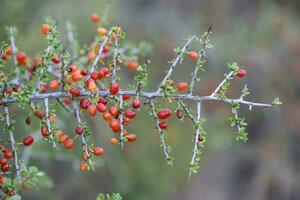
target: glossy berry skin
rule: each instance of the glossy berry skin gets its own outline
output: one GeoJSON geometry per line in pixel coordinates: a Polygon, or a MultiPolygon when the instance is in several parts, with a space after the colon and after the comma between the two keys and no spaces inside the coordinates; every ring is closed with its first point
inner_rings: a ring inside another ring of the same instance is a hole
{"type": "Polygon", "coordinates": [[[34,138],[30,135],[26,136],[23,140],[23,145],[27,147],[27,146],[31,146],[33,144],[34,140],[34,138]]]}
{"type": "Polygon", "coordinates": [[[59,142],[63,144],[66,143],[66,142],[69,138],[69,136],[65,134],[63,134],[59,136],[59,142]]]}
{"type": "Polygon", "coordinates": [[[84,130],[83,129],[82,127],[78,126],[75,130],[76,134],[78,135],[82,135],[84,130]]]}
{"type": "Polygon", "coordinates": [[[198,53],[194,51],[192,51],[188,53],[188,56],[191,61],[197,61],[198,57],[198,53]]]}
{"type": "Polygon", "coordinates": [[[94,104],[90,104],[88,108],[88,112],[90,116],[95,116],[97,113],[97,106],[94,104]]]}
{"type": "Polygon", "coordinates": [[[80,96],[80,90],[78,88],[72,87],[69,91],[72,96],[80,96]]]}
{"type": "Polygon", "coordinates": [[[22,52],[18,53],[16,58],[19,65],[25,65],[27,61],[27,56],[25,52],[22,52]]]}
{"type": "Polygon", "coordinates": [[[105,153],[104,152],[103,148],[99,147],[94,147],[93,150],[93,154],[96,156],[101,156],[105,153]]]}
{"type": "Polygon", "coordinates": [[[64,144],[65,149],[69,150],[73,148],[75,144],[75,143],[74,139],[70,138],[68,138],[64,144]]]}
{"type": "Polygon", "coordinates": [[[87,98],[84,98],[80,100],[80,104],[79,104],[81,109],[87,109],[91,103],[90,102],[87,98]]]}
{"type": "Polygon", "coordinates": [[[10,165],[6,163],[5,165],[1,166],[1,170],[4,172],[8,172],[10,168],[9,166],[10,165]]]}
{"type": "Polygon", "coordinates": [[[59,85],[59,82],[56,80],[52,80],[49,84],[49,88],[52,90],[57,90],[59,85]]]}
{"type": "Polygon", "coordinates": [[[97,106],[97,110],[101,113],[105,113],[107,109],[106,110],[106,106],[102,103],[98,103],[97,106]]]}
{"type": "Polygon", "coordinates": [[[129,61],[127,64],[128,69],[132,71],[136,71],[138,67],[138,63],[134,61],[129,61]]]}
{"type": "Polygon", "coordinates": [[[113,117],[109,112],[107,112],[103,114],[103,119],[106,121],[110,121],[114,118],[113,117]]]}
{"type": "Polygon", "coordinates": [[[54,58],[53,56],[52,61],[54,64],[58,64],[60,62],[60,58],[56,55],[54,55],[54,58]]]}
{"type": "Polygon", "coordinates": [[[165,119],[171,116],[172,112],[170,109],[164,109],[159,112],[158,111],[158,115],[157,113],[159,119],[165,119]]]}
{"type": "Polygon", "coordinates": [[[136,140],[137,139],[136,134],[129,134],[125,136],[129,142],[132,142],[136,140]]]}
{"type": "Polygon", "coordinates": [[[42,24],[40,28],[41,33],[45,35],[49,35],[48,34],[50,31],[50,26],[47,24],[42,24]]]}
{"type": "Polygon", "coordinates": [[[184,82],[180,82],[179,84],[178,82],[177,89],[179,92],[183,92],[187,91],[188,87],[188,83],[184,82]]]}
{"type": "Polygon", "coordinates": [[[135,99],[132,103],[132,107],[136,109],[137,109],[141,106],[141,102],[137,99],[135,99]]]}
{"type": "Polygon", "coordinates": [[[4,158],[9,159],[11,159],[13,156],[13,152],[8,150],[4,150],[3,153],[4,158]]]}
{"type": "Polygon", "coordinates": [[[168,124],[166,122],[162,121],[163,122],[159,122],[159,126],[161,129],[165,129],[168,128],[168,124]]]}
{"type": "Polygon", "coordinates": [[[245,76],[246,76],[247,73],[246,72],[244,69],[239,69],[236,75],[241,78],[245,76]]]}
{"type": "Polygon", "coordinates": [[[136,112],[134,110],[130,109],[126,109],[124,115],[125,113],[125,116],[131,119],[135,117],[136,116],[136,112]]]}
{"type": "Polygon", "coordinates": [[[100,22],[100,18],[98,14],[97,13],[93,13],[90,18],[92,19],[90,20],[94,23],[99,23],[100,22]]]}
{"type": "Polygon", "coordinates": [[[42,126],[40,130],[42,136],[44,137],[48,137],[49,135],[48,128],[46,126],[42,126]]]}
{"type": "Polygon", "coordinates": [[[109,111],[112,116],[117,116],[119,112],[118,107],[113,105],[114,106],[110,106],[109,111]]]}
{"type": "Polygon", "coordinates": [[[114,132],[118,132],[120,129],[120,121],[116,119],[114,119],[110,121],[110,126],[111,128],[114,132]]]}
{"type": "Polygon", "coordinates": [[[119,90],[119,85],[116,83],[111,83],[110,88],[109,89],[111,94],[114,95],[118,94],[119,90]]]}

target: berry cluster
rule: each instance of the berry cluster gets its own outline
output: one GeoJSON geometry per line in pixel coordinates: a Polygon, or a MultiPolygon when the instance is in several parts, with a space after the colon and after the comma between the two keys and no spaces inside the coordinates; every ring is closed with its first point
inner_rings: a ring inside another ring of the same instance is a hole
{"type": "MultiPolygon", "coordinates": [[[[150,65],[149,61],[143,58],[143,48],[129,47],[123,44],[125,34],[121,27],[114,26],[108,30],[103,27],[97,27],[95,41],[87,48],[78,49],[76,40],[74,38],[71,25],[67,22],[69,48],[64,47],[55,22],[48,18],[40,28],[42,35],[48,40],[48,45],[41,55],[29,56],[24,51],[18,51],[15,42],[16,30],[12,26],[8,29],[10,44],[1,46],[1,59],[0,68],[10,66],[12,75],[6,74],[1,78],[0,91],[0,104],[4,109],[3,119],[6,126],[5,132],[9,133],[8,141],[2,144],[2,157],[0,161],[1,169],[5,176],[12,171],[10,167],[12,165],[18,179],[24,184],[26,165],[20,165],[20,161],[17,155],[22,149],[19,144],[29,148],[34,142],[34,135],[26,135],[23,139],[23,143],[15,142],[13,122],[8,109],[16,104],[30,109],[29,117],[25,119],[26,125],[31,125],[31,114],[35,115],[40,121],[40,135],[55,148],[58,143],[68,150],[73,149],[77,143],[82,144],[82,160],[79,167],[82,172],[93,168],[94,158],[104,154],[104,149],[92,143],[91,138],[92,134],[87,124],[82,120],[82,115],[86,114],[91,117],[101,115],[103,119],[109,126],[115,135],[109,140],[110,144],[123,146],[126,142],[130,143],[137,140],[137,135],[126,130],[129,125],[133,122],[142,106],[147,110],[155,123],[155,127],[159,135],[163,152],[168,164],[172,165],[173,161],[171,154],[171,148],[166,144],[168,124],[166,120],[174,114],[181,120],[190,119],[194,125],[193,144],[192,158],[189,165],[190,175],[197,171],[201,150],[205,141],[205,132],[202,125],[203,119],[201,115],[201,103],[205,101],[220,101],[231,104],[234,116],[230,118],[231,125],[237,126],[238,130],[236,134],[237,139],[246,140],[247,136],[245,119],[239,117],[238,112],[240,105],[248,105],[250,110],[253,107],[272,107],[272,104],[266,104],[251,102],[243,99],[250,93],[245,85],[240,98],[229,98],[226,93],[230,85],[230,81],[236,77],[244,78],[247,72],[234,63],[228,65],[230,70],[226,75],[224,79],[209,96],[199,96],[194,94],[193,90],[199,75],[199,71],[204,70],[206,62],[206,50],[212,47],[209,41],[209,37],[211,33],[211,28],[201,36],[196,35],[186,38],[184,46],[175,48],[176,58],[171,61],[170,67],[156,91],[148,92],[144,91],[147,81],[147,70],[150,65]],[[55,125],[58,112],[51,111],[50,107],[56,103],[75,116],[76,125],[72,134],[67,134],[55,125]],[[194,68],[190,82],[182,82],[176,83],[171,79],[174,69],[187,57],[194,68]],[[127,89],[123,85],[118,72],[124,68],[135,73],[135,84],[127,89]],[[171,103],[176,102],[178,106],[176,110],[161,107],[160,98],[168,99],[171,103]],[[201,46],[199,50],[188,51],[189,45],[193,42],[201,46]],[[196,102],[195,113],[187,106],[186,101],[196,102]],[[13,159],[13,164],[8,162],[13,159]]],[[[0,176],[0,187],[5,188],[11,188],[18,189],[12,184],[7,186],[4,176],[0,176]]],[[[99,15],[94,14],[90,17],[92,22],[98,25],[101,21],[99,15]]],[[[275,99],[274,104],[280,104],[279,100],[275,99]]]]}

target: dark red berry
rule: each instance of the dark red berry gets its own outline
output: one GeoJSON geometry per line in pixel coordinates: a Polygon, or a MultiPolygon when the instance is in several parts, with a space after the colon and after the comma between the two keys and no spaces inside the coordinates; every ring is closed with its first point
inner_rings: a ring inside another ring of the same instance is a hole
{"type": "Polygon", "coordinates": [[[137,99],[135,99],[132,103],[132,107],[136,109],[137,109],[141,106],[141,102],[137,99]]]}
{"type": "Polygon", "coordinates": [[[162,121],[163,122],[159,122],[159,126],[161,129],[165,129],[168,128],[168,124],[166,122],[162,121]]]}
{"type": "Polygon", "coordinates": [[[113,96],[114,95],[118,94],[119,90],[119,85],[116,83],[111,83],[110,88],[110,92],[113,96]]]}
{"type": "Polygon", "coordinates": [[[9,168],[9,164],[5,163],[7,164],[3,164],[5,165],[1,166],[1,170],[4,172],[8,172],[10,167],[9,168]]]}
{"type": "Polygon", "coordinates": [[[78,126],[75,131],[76,131],[77,136],[78,135],[82,135],[83,131],[84,131],[82,127],[78,126]]]}
{"type": "Polygon", "coordinates": [[[239,69],[237,73],[237,76],[241,78],[245,76],[246,76],[246,71],[243,69],[239,69]]]}
{"type": "Polygon", "coordinates": [[[164,109],[159,112],[158,113],[158,117],[161,119],[165,119],[171,116],[172,112],[170,109],[164,109]]]}
{"type": "Polygon", "coordinates": [[[90,101],[86,98],[84,98],[80,100],[80,107],[83,109],[87,109],[90,104],[90,101]]]}
{"type": "Polygon", "coordinates": [[[23,140],[24,147],[25,146],[29,146],[33,144],[34,140],[34,138],[30,135],[26,136],[23,140]]]}

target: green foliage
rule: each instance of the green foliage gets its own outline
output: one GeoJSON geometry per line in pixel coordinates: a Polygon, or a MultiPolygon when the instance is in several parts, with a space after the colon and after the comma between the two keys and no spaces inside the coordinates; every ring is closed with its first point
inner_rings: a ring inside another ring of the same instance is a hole
{"type": "Polygon", "coordinates": [[[272,104],[273,105],[281,105],[282,103],[279,98],[280,97],[277,97],[273,99],[272,104]]]}
{"type": "Polygon", "coordinates": [[[96,199],[97,200],[122,200],[122,198],[119,193],[105,194],[101,193],[100,195],[99,193],[96,199]]]}

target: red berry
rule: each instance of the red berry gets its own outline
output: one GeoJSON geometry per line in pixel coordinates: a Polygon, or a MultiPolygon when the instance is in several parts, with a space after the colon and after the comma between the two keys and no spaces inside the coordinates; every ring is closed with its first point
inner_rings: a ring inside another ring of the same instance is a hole
{"type": "Polygon", "coordinates": [[[168,124],[166,122],[162,121],[163,122],[159,122],[159,126],[161,129],[165,129],[168,128],[168,124]]]}
{"type": "Polygon", "coordinates": [[[188,53],[189,59],[192,61],[197,61],[198,57],[198,53],[194,51],[192,51],[188,53]]]}
{"type": "Polygon", "coordinates": [[[86,86],[88,90],[92,92],[96,92],[98,90],[97,85],[95,81],[96,80],[90,79],[89,78],[86,82],[86,86]]]}
{"type": "Polygon", "coordinates": [[[52,80],[49,84],[49,88],[52,90],[57,90],[59,86],[59,82],[56,80],[52,80]]]}
{"type": "Polygon", "coordinates": [[[91,78],[94,80],[98,80],[99,78],[99,74],[97,70],[94,70],[91,74],[91,78]]]}
{"type": "Polygon", "coordinates": [[[59,142],[63,144],[66,143],[66,142],[69,138],[69,136],[65,134],[63,134],[59,136],[59,142]]]}
{"type": "Polygon", "coordinates": [[[120,131],[120,121],[116,119],[114,119],[110,121],[110,126],[113,131],[116,132],[120,131]]]}
{"type": "Polygon", "coordinates": [[[129,61],[127,64],[128,69],[134,71],[136,71],[138,67],[138,63],[134,61],[129,61]]]}
{"type": "Polygon", "coordinates": [[[69,105],[72,101],[71,97],[65,97],[64,100],[63,100],[66,105],[69,105]]]}
{"type": "Polygon", "coordinates": [[[125,94],[123,96],[123,100],[126,101],[128,101],[131,97],[131,95],[125,94]]]}
{"type": "Polygon", "coordinates": [[[119,112],[118,107],[116,106],[110,106],[109,111],[112,116],[117,116],[119,112]]]}
{"type": "Polygon", "coordinates": [[[27,60],[27,56],[26,53],[22,52],[21,52],[19,53],[18,53],[16,58],[19,65],[25,65],[27,60]]]}
{"type": "Polygon", "coordinates": [[[85,76],[88,75],[88,70],[84,69],[81,70],[81,75],[85,76]]]}
{"type": "Polygon", "coordinates": [[[172,111],[168,109],[164,109],[159,112],[158,113],[158,117],[161,119],[165,119],[171,116],[172,112],[172,111]]]}
{"type": "Polygon", "coordinates": [[[5,50],[5,54],[8,56],[11,56],[13,52],[11,47],[7,47],[5,50]]]}
{"type": "Polygon", "coordinates": [[[42,24],[40,29],[42,34],[47,35],[48,34],[50,30],[50,26],[47,24],[42,24]]]}
{"type": "Polygon", "coordinates": [[[80,90],[78,88],[72,87],[69,91],[71,95],[76,96],[80,96],[80,90]]]}
{"type": "Polygon", "coordinates": [[[110,70],[109,67],[105,66],[106,67],[102,67],[101,69],[103,72],[105,77],[106,77],[110,74],[110,70]]]}
{"type": "Polygon", "coordinates": [[[124,113],[126,117],[130,118],[134,118],[136,116],[136,112],[135,111],[131,109],[129,109],[125,110],[125,113],[124,113]]]}
{"type": "Polygon", "coordinates": [[[137,137],[136,138],[136,134],[129,134],[125,136],[129,142],[131,142],[135,141],[137,137]]]}
{"type": "Polygon", "coordinates": [[[90,104],[90,101],[86,98],[84,98],[80,100],[80,104],[79,104],[82,109],[87,109],[90,104]]]}
{"type": "Polygon", "coordinates": [[[33,144],[34,140],[34,138],[30,135],[26,136],[23,140],[24,147],[25,146],[29,146],[33,144]]]}
{"type": "Polygon", "coordinates": [[[69,150],[73,148],[75,144],[75,140],[71,138],[68,138],[64,144],[65,149],[69,150]]]}
{"type": "Polygon", "coordinates": [[[241,78],[245,76],[246,76],[247,73],[246,72],[244,69],[239,69],[236,75],[241,78]]]}
{"type": "Polygon", "coordinates": [[[7,160],[4,158],[0,158],[0,166],[1,166],[7,163],[7,160]]]}
{"type": "Polygon", "coordinates": [[[13,152],[8,150],[4,150],[3,153],[4,158],[9,159],[11,159],[13,156],[13,152]]]}
{"type": "Polygon", "coordinates": [[[106,111],[106,105],[105,105],[102,103],[98,103],[97,106],[98,111],[101,113],[105,113],[106,111]]]}
{"type": "Polygon", "coordinates": [[[99,97],[98,102],[99,103],[103,103],[105,106],[107,103],[107,99],[102,97],[99,97]]]}
{"type": "Polygon", "coordinates": [[[52,59],[52,61],[54,64],[58,64],[60,62],[60,58],[56,55],[54,55],[52,59]]]}
{"type": "Polygon", "coordinates": [[[188,83],[184,82],[180,82],[179,84],[178,82],[177,89],[179,92],[185,92],[188,88],[188,83]]]}
{"type": "Polygon", "coordinates": [[[135,99],[132,103],[132,107],[136,109],[137,109],[141,106],[141,102],[137,99],[135,99]]]}
{"type": "Polygon", "coordinates": [[[80,164],[80,170],[81,172],[85,172],[87,169],[88,165],[86,161],[82,161],[80,164]]]}
{"type": "Polygon", "coordinates": [[[96,156],[101,156],[105,153],[104,152],[103,148],[99,147],[94,147],[93,150],[93,154],[96,156]]]}
{"type": "Polygon", "coordinates": [[[40,130],[41,131],[41,135],[44,137],[48,137],[49,135],[48,128],[46,126],[42,126],[40,130]]]}
{"type": "Polygon", "coordinates": [[[8,172],[10,167],[9,168],[9,164],[5,163],[7,164],[3,164],[5,165],[1,166],[1,170],[4,172],[8,172]]]}
{"type": "Polygon", "coordinates": [[[90,116],[95,116],[97,113],[97,106],[94,104],[90,104],[88,107],[88,112],[90,116]]]}
{"type": "Polygon", "coordinates": [[[93,23],[98,23],[100,20],[100,18],[98,14],[97,13],[93,13],[91,16],[91,19],[93,23]]]}
{"type": "Polygon", "coordinates": [[[116,83],[111,83],[110,88],[110,92],[112,95],[116,95],[119,91],[119,85],[116,83]]]}
{"type": "Polygon", "coordinates": [[[78,126],[75,130],[76,134],[78,135],[82,135],[83,131],[84,131],[82,127],[78,126]]]}
{"type": "Polygon", "coordinates": [[[43,119],[45,117],[45,113],[41,110],[37,110],[36,109],[35,114],[39,119],[43,119]]]}

